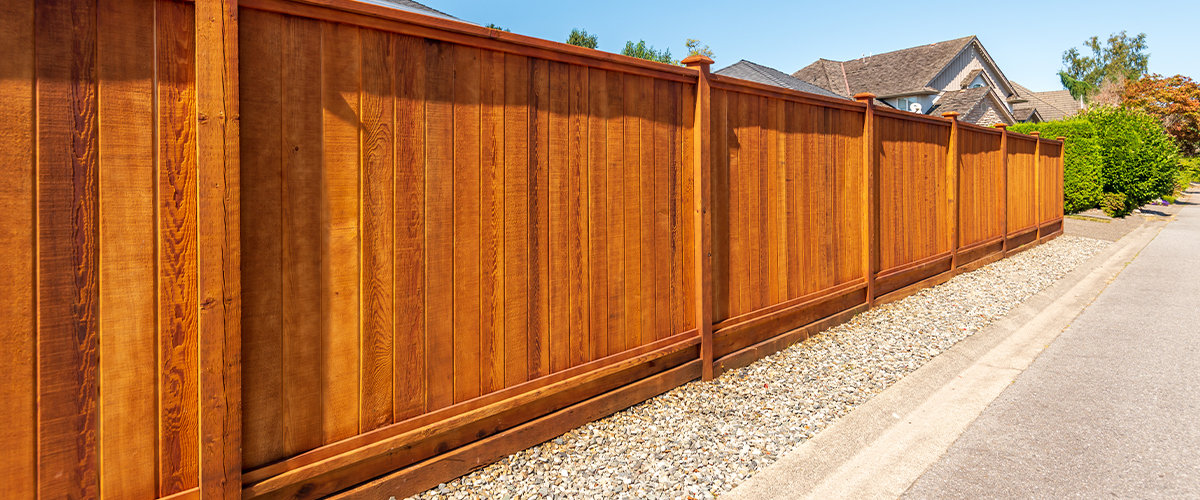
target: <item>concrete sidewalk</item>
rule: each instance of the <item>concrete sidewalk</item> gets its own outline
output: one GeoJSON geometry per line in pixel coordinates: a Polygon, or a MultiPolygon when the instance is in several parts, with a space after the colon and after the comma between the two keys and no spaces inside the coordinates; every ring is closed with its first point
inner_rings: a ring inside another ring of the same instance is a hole
{"type": "Polygon", "coordinates": [[[1200,497],[1200,304],[1200,208],[1190,206],[1181,211],[1075,322],[965,431],[947,452],[914,483],[905,496],[917,498],[1191,497],[1200,497]]]}
{"type": "Polygon", "coordinates": [[[1200,496],[1200,339],[1195,322],[1200,301],[1200,210],[1189,205],[1175,221],[1149,220],[1047,290],[1031,298],[995,325],[966,339],[849,414],[724,496],[728,498],[894,498],[906,494],[917,498],[1095,496],[1200,496]]]}

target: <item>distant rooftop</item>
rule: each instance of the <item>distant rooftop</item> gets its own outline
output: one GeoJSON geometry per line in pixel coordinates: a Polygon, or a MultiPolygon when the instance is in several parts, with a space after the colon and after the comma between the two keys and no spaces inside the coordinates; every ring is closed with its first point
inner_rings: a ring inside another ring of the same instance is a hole
{"type": "Polygon", "coordinates": [[[460,19],[412,0],[356,0],[361,2],[388,7],[430,16],[461,21],[460,19]]]}
{"type": "Polygon", "coordinates": [[[775,69],[755,63],[744,59],[734,64],[713,72],[718,75],[742,79],[764,84],[841,99],[847,98],[835,93],[799,79],[775,69]]]}

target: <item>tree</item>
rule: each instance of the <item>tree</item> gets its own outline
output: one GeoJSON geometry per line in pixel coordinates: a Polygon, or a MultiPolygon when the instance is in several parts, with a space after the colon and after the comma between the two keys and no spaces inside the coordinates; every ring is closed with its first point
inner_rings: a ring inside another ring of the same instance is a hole
{"type": "Polygon", "coordinates": [[[623,55],[669,64],[676,64],[677,62],[672,57],[669,48],[660,51],[651,46],[647,45],[645,41],[642,40],[636,43],[629,41],[621,52],[623,55]]]}
{"type": "Polygon", "coordinates": [[[685,44],[688,52],[687,56],[700,55],[705,56],[710,59],[714,59],[714,53],[707,45],[701,46],[700,40],[688,38],[685,44]]]}
{"type": "Polygon", "coordinates": [[[500,31],[511,32],[511,30],[502,27],[493,23],[489,23],[486,27],[487,28],[498,30],[500,31]]]}
{"type": "Polygon", "coordinates": [[[1068,49],[1063,55],[1064,69],[1059,74],[1063,86],[1068,89],[1075,98],[1090,97],[1096,93],[1105,81],[1130,81],[1139,79],[1147,70],[1149,55],[1145,32],[1131,38],[1123,31],[1118,34],[1111,34],[1103,46],[1098,37],[1094,36],[1084,42],[1084,47],[1091,50],[1092,56],[1083,56],[1077,48],[1068,49]]]}
{"type": "Polygon", "coordinates": [[[1123,106],[1144,111],[1158,119],[1184,152],[1196,155],[1200,150],[1200,85],[1189,77],[1178,75],[1166,78],[1155,73],[1127,83],[1123,95],[1123,106]]]}
{"type": "Polygon", "coordinates": [[[585,30],[578,28],[573,28],[565,43],[572,45],[593,49],[597,49],[598,45],[598,36],[590,34],[585,30]]]}

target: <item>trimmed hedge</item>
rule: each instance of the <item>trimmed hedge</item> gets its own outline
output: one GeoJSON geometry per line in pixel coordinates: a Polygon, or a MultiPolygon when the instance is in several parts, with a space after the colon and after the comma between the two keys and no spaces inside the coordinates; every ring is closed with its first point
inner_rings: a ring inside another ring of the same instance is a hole
{"type": "Polygon", "coordinates": [[[1064,156],[1064,212],[1075,213],[1095,207],[1100,204],[1103,191],[1102,169],[1103,161],[1096,137],[1096,129],[1089,120],[1082,118],[1073,118],[1068,120],[1038,123],[1019,123],[1011,126],[1010,130],[1021,133],[1040,132],[1042,137],[1052,139],[1059,137],[1066,137],[1064,156]]]}
{"type": "Polygon", "coordinates": [[[1099,107],[1087,111],[1083,116],[1096,127],[1097,140],[1103,160],[1102,174],[1105,192],[1125,194],[1126,200],[1126,213],[1153,200],[1173,193],[1176,175],[1180,165],[1179,147],[1164,130],[1158,120],[1143,112],[1119,107],[1099,107]]]}

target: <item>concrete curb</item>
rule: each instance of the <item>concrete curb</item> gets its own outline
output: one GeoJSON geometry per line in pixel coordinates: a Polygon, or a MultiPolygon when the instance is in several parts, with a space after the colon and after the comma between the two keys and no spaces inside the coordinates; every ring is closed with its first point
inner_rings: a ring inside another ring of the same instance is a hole
{"type": "Polygon", "coordinates": [[[1143,225],[1092,258],[1051,287],[1030,298],[994,324],[959,343],[859,407],[722,497],[733,499],[776,498],[897,498],[931,465],[938,460],[975,418],[1098,296],[1112,279],[1160,232],[1167,222],[1153,222],[1143,225]]]}

